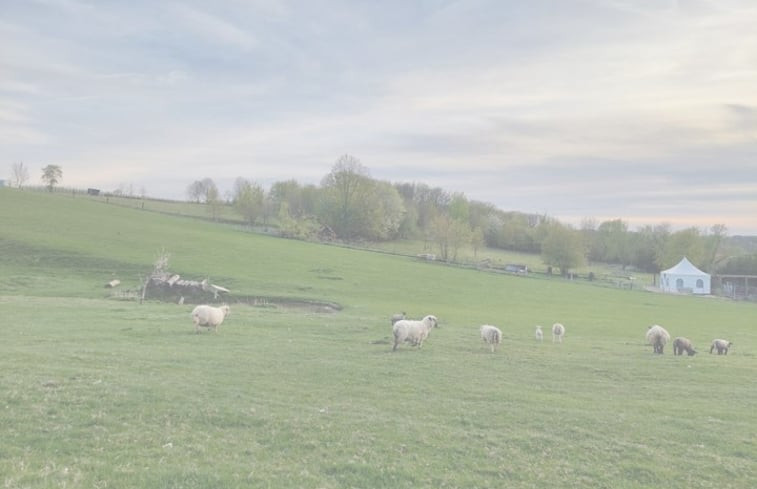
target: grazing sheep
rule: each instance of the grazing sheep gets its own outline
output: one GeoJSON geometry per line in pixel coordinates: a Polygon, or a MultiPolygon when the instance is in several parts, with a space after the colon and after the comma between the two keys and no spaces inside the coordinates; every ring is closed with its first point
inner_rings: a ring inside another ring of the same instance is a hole
{"type": "Polygon", "coordinates": [[[565,333],[565,326],[560,323],[555,323],[552,328],[552,339],[553,343],[557,341],[558,342],[562,343],[563,338],[565,333]]]}
{"type": "Polygon", "coordinates": [[[491,352],[494,353],[496,346],[501,343],[502,335],[501,330],[496,327],[492,325],[482,325],[480,328],[480,334],[481,338],[485,343],[489,344],[491,348],[491,352]]]}
{"type": "Polygon", "coordinates": [[[694,356],[697,352],[694,348],[690,340],[684,337],[676,337],[673,342],[674,355],[681,355],[685,352],[690,356],[694,356]]]}
{"type": "Polygon", "coordinates": [[[398,321],[406,319],[406,312],[396,314],[392,315],[391,320],[391,324],[393,325],[398,321]]]}
{"type": "Polygon", "coordinates": [[[718,356],[719,355],[723,354],[727,355],[729,349],[732,345],[732,342],[724,339],[716,339],[712,341],[710,350],[710,354],[712,354],[713,350],[717,349],[718,356]]]}
{"type": "Polygon", "coordinates": [[[228,305],[225,304],[220,307],[215,307],[207,305],[199,305],[192,311],[191,315],[195,328],[197,334],[200,330],[200,326],[209,328],[213,328],[216,333],[219,326],[230,313],[230,309],[228,305]]]}
{"type": "Polygon", "coordinates": [[[655,355],[656,354],[663,354],[664,347],[670,339],[669,333],[662,327],[658,325],[653,325],[648,328],[646,335],[646,339],[649,345],[653,345],[655,355]]]}
{"type": "Polygon", "coordinates": [[[417,346],[420,349],[424,340],[428,337],[431,329],[438,326],[438,319],[432,315],[427,315],[421,320],[411,320],[405,319],[397,321],[393,326],[394,345],[392,351],[395,351],[400,343],[407,342],[413,346],[417,346]]]}
{"type": "Polygon", "coordinates": [[[541,327],[542,326],[537,325],[535,331],[535,337],[537,341],[543,341],[543,333],[541,327]]]}

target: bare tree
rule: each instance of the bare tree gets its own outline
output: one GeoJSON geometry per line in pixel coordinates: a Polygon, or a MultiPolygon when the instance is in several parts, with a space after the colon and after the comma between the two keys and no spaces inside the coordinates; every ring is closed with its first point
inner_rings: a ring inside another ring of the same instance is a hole
{"type": "Polygon", "coordinates": [[[204,191],[202,185],[202,181],[196,180],[187,187],[187,195],[190,201],[197,203],[201,203],[201,199],[204,194],[204,191]]]}
{"type": "Polygon", "coordinates": [[[55,185],[57,185],[62,178],[62,168],[58,165],[54,165],[50,164],[45,167],[42,170],[43,173],[41,178],[46,185],[48,191],[52,192],[55,185]]]}
{"type": "Polygon", "coordinates": [[[20,189],[26,182],[29,178],[29,174],[28,169],[23,162],[20,162],[12,164],[12,185],[13,185],[20,189]]]}

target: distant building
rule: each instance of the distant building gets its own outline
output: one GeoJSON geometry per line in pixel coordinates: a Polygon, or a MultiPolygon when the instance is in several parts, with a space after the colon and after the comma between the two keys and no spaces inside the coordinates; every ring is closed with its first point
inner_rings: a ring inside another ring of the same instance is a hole
{"type": "Polygon", "coordinates": [[[5,185],[5,180],[1,179],[0,180],[0,187],[4,187],[5,185]]]}
{"type": "Polygon", "coordinates": [[[660,272],[660,288],[666,292],[701,294],[711,294],[711,279],[710,275],[700,270],[695,266],[684,256],[678,264],[671,268],[660,272]]]}

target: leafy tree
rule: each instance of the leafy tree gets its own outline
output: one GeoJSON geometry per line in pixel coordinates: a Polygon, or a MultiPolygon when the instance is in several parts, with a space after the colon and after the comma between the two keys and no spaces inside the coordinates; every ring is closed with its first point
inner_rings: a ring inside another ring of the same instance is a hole
{"type": "Polygon", "coordinates": [[[233,207],[245,220],[252,227],[264,211],[264,204],[265,196],[262,187],[258,184],[240,177],[235,180],[232,202],[233,207]]]}
{"type": "Polygon", "coordinates": [[[430,226],[430,231],[432,238],[439,247],[440,258],[445,261],[456,261],[459,248],[470,241],[470,228],[467,222],[453,218],[447,214],[435,217],[430,226]]]}
{"type": "Polygon", "coordinates": [[[635,263],[639,268],[652,273],[658,273],[664,268],[665,254],[665,250],[671,234],[670,224],[660,224],[654,226],[648,225],[641,228],[637,233],[637,243],[635,247],[636,253],[635,263]]]}
{"type": "Polygon", "coordinates": [[[341,238],[352,239],[359,237],[364,234],[369,224],[369,215],[366,198],[373,191],[373,183],[370,178],[368,169],[362,165],[358,159],[353,156],[346,154],[338,159],[331,171],[322,181],[322,189],[324,193],[322,196],[319,217],[327,225],[341,238]]]}
{"type": "Polygon", "coordinates": [[[317,185],[309,184],[302,187],[300,201],[301,199],[301,209],[300,211],[302,216],[314,216],[321,200],[323,192],[317,185]]]}
{"type": "Polygon", "coordinates": [[[206,186],[205,202],[209,214],[214,221],[217,221],[220,216],[221,208],[222,210],[223,204],[218,189],[215,185],[211,180],[212,185],[206,186]]]}
{"type": "Polygon", "coordinates": [[[54,165],[50,164],[42,169],[42,179],[45,183],[48,191],[52,192],[55,185],[57,185],[62,178],[62,168],[58,165],[54,165]]]}
{"type": "Polygon", "coordinates": [[[540,252],[540,241],[544,238],[539,236],[540,231],[536,220],[530,215],[517,212],[508,212],[496,211],[489,218],[484,231],[486,242],[491,247],[534,253],[540,252]]]}
{"type": "Polygon", "coordinates": [[[470,209],[469,202],[463,193],[454,193],[448,206],[448,210],[449,216],[453,219],[466,222],[469,222],[470,216],[470,209]]]}
{"type": "Polygon", "coordinates": [[[18,188],[21,189],[24,184],[28,181],[29,177],[29,173],[23,162],[19,162],[17,163],[13,163],[11,167],[12,173],[12,184],[18,188]]]}
{"type": "Polygon", "coordinates": [[[672,233],[666,244],[664,251],[662,269],[665,269],[676,264],[685,256],[693,263],[702,266],[705,260],[705,254],[704,243],[700,231],[695,227],[691,227],[672,233]]]}
{"type": "Polygon", "coordinates": [[[619,219],[615,219],[602,222],[598,228],[596,237],[600,251],[600,259],[605,262],[621,264],[624,268],[631,263],[631,254],[629,233],[627,223],[619,219]]]}
{"type": "Polygon", "coordinates": [[[470,237],[470,243],[473,249],[474,254],[474,258],[477,258],[479,250],[483,247],[485,242],[483,230],[479,227],[475,227],[471,232],[470,237]]]}
{"type": "Polygon", "coordinates": [[[419,230],[417,224],[418,220],[416,208],[413,206],[405,207],[405,212],[398,231],[398,238],[409,239],[420,236],[419,230]]]}
{"type": "Polygon", "coordinates": [[[373,185],[372,192],[366,196],[366,202],[369,213],[369,225],[367,238],[380,240],[393,239],[397,237],[405,215],[405,208],[402,199],[396,189],[390,184],[386,182],[373,181],[373,185]]]}
{"type": "Polygon", "coordinates": [[[543,261],[548,265],[557,267],[563,276],[567,275],[570,269],[580,266],[584,263],[585,259],[583,241],[580,233],[568,226],[562,224],[556,221],[552,221],[546,225],[546,235],[541,246],[541,252],[543,261]]]}
{"type": "Polygon", "coordinates": [[[704,237],[704,244],[703,242],[705,256],[703,264],[703,269],[708,272],[713,273],[717,263],[727,258],[727,254],[723,254],[723,245],[727,235],[727,227],[723,224],[716,224],[711,227],[709,234],[704,237]]]}
{"type": "Polygon", "coordinates": [[[278,216],[279,230],[282,237],[304,240],[310,239],[311,237],[316,235],[318,231],[317,226],[317,222],[311,218],[294,218],[289,212],[289,204],[285,201],[280,204],[278,216]]]}
{"type": "Polygon", "coordinates": [[[276,182],[272,185],[267,197],[271,203],[272,211],[277,214],[280,210],[283,204],[287,204],[287,213],[298,218],[304,215],[303,196],[303,187],[294,179],[276,182]]]}
{"type": "Polygon", "coordinates": [[[468,209],[469,219],[469,223],[472,229],[480,228],[482,231],[486,226],[490,217],[496,213],[496,207],[492,204],[475,201],[469,201],[468,209]]]}
{"type": "Polygon", "coordinates": [[[757,253],[753,254],[747,254],[730,258],[723,264],[719,268],[718,272],[722,274],[743,275],[757,275],[757,253]]]}

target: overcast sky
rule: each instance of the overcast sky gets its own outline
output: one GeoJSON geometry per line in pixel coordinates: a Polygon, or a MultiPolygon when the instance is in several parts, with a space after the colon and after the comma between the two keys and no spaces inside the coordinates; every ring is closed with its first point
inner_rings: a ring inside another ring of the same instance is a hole
{"type": "Polygon", "coordinates": [[[547,214],[578,225],[583,218],[627,220],[632,226],[669,222],[676,228],[724,223],[731,234],[757,234],[757,0],[375,0],[226,0],[222,1],[94,0],[0,0],[0,165],[0,178],[10,177],[12,164],[21,161],[30,169],[32,183],[40,183],[41,167],[51,163],[63,167],[63,185],[113,190],[125,184],[154,197],[185,198],[189,183],[211,176],[224,193],[240,175],[267,188],[274,182],[289,179],[318,184],[341,154],[351,153],[379,180],[426,183],[510,210],[547,214]]]}

